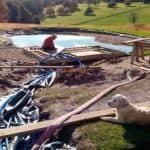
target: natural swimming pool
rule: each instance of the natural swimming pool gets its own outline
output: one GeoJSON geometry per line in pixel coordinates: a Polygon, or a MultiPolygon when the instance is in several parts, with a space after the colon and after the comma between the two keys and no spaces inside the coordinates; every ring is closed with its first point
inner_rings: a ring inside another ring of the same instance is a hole
{"type": "MultiPolygon", "coordinates": [[[[132,51],[132,47],[130,46],[120,45],[116,45],[108,43],[98,42],[95,39],[95,37],[87,36],[68,35],[67,35],[57,35],[57,39],[54,41],[56,46],[58,49],[60,51],[65,48],[81,47],[88,46],[99,46],[110,49],[115,50],[116,50],[128,53],[132,51]]],[[[10,38],[15,46],[20,47],[28,47],[37,46],[41,47],[45,39],[49,36],[51,35],[47,34],[39,34],[37,35],[19,35],[10,37],[10,38]]]]}

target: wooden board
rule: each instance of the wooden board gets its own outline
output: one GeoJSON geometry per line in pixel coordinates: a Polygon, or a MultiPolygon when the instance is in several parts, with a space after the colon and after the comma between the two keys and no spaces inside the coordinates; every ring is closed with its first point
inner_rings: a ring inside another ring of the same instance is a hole
{"type": "MultiPolygon", "coordinates": [[[[0,129],[0,136],[1,140],[3,138],[14,136],[16,135],[20,135],[29,134],[38,131],[40,131],[52,125],[55,120],[49,120],[47,121],[43,121],[35,123],[32,123],[16,127],[8,128],[4,129],[0,129]]],[[[113,116],[114,114],[114,113],[113,109],[107,109],[103,110],[97,111],[92,112],[84,113],[77,115],[73,116],[69,119],[66,122],[65,120],[64,126],[66,126],[77,123],[81,122],[85,122],[86,123],[88,121],[98,119],[103,116],[113,116]]],[[[137,103],[136,105],[139,107],[146,107],[150,106],[150,102],[144,102],[142,103],[137,103]]]]}
{"type": "MultiPolygon", "coordinates": [[[[29,69],[66,69],[73,68],[77,68],[77,67],[72,65],[64,66],[45,66],[31,65],[33,66],[29,65],[31,66],[19,65],[21,66],[17,65],[11,66],[7,66],[3,65],[5,66],[0,66],[0,69],[16,69],[14,68],[21,69],[26,69],[24,68],[29,69]]],[[[81,67],[83,68],[100,68],[103,66],[98,66],[100,65],[97,66],[93,66],[95,65],[91,66],[93,65],[89,66],[87,65],[85,66],[85,65],[81,67]]]]}
{"type": "MultiPolygon", "coordinates": [[[[86,47],[72,48],[66,49],[62,52],[67,53],[69,53],[77,57],[82,61],[87,61],[98,60],[102,58],[110,58],[116,56],[122,56],[126,55],[125,53],[113,50],[107,49],[101,48],[103,47],[95,46],[90,46],[92,47],[88,46],[90,47],[86,47]]],[[[30,56],[32,56],[39,59],[43,58],[49,55],[49,53],[45,52],[44,52],[41,50],[30,50],[26,49],[25,48],[24,53],[30,56]]],[[[57,61],[59,60],[50,60],[49,59],[48,64],[53,64],[53,65],[59,62],[57,61]]],[[[61,59],[61,62],[69,62],[72,60],[61,59]]]]}
{"type": "Polygon", "coordinates": [[[137,38],[139,39],[127,40],[129,41],[124,41],[123,44],[134,43],[135,42],[142,41],[143,42],[145,40],[149,40],[150,38],[137,38]]]}
{"type": "MultiPolygon", "coordinates": [[[[17,65],[19,66],[0,66],[0,69],[16,69],[14,68],[22,69],[26,69],[24,68],[29,69],[64,69],[73,68],[77,68],[74,66],[37,66],[39,65],[35,66],[21,66],[17,65]]],[[[87,68],[94,68],[95,67],[96,68],[101,66],[87,66],[87,68]]]]}

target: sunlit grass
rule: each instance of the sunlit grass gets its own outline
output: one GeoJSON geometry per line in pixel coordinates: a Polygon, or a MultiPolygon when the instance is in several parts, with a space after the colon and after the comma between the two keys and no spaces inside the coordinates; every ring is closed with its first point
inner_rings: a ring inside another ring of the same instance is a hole
{"type": "Polygon", "coordinates": [[[106,3],[102,3],[98,5],[91,5],[95,12],[96,16],[85,16],[83,15],[86,8],[87,8],[87,4],[83,4],[79,5],[80,11],[74,13],[70,16],[63,16],[61,17],[59,16],[55,18],[49,18],[45,19],[42,23],[44,25],[59,27],[72,27],[90,29],[99,31],[100,30],[122,33],[130,34],[140,36],[149,37],[150,35],[150,26],[149,13],[150,5],[146,5],[140,2],[141,3],[134,3],[129,7],[128,7],[121,3],[118,4],[116,8],[108,8],[106,3]],[[133,12],[137,14],[138,18],[136,24],[137,25],[133,25],[129,18],[129,17],[133,12]]]}
{"type": "MultiPolygon", "coordinates": [[[[98,123],[90,124],[85,125],[80,128],[84,136],[84,139],[89,139],[93,146],[92,150],[130,150],[141,149],[149,150],[150,146],[149,144],[150,140],[150,129],[149,127],[145,127],[133,125],[118,125],[107,123],[106,123],[99,121],[98,123]]],[[[86,145],[83,145],[83,149],[85,149],[86,145]]]]}

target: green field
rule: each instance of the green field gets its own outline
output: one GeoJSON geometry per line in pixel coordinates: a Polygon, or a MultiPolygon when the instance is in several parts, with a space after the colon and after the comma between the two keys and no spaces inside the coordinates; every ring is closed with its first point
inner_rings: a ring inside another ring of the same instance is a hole
{"type": "Polygon", "coordinates": [[[140,36],[149,37],[150,35],[150,10],[150,6],[149,4],[145,5],[145,4],[138,2],[140,3],[133,3],[128,7],[121,3],[117,4],[117,8],[108,8],[106,3],[102,3],[97,5],[91,5],[96,15],[94,16],[85,16],[83,15],[86,8],[88,7],[87,4],[80,4],[79,7],[80,11],[76,12],[69,16],[59,16],[55,18],[48,18],[43,21],[42,24],[51,26],[60,27],[73,27],[89,29],[96,30],[102,30],[131,34],[140,36]],[[136,23],[136,25],[133,25],[128,17],[134,12],[138,15],[138,19],[136,23]]]}

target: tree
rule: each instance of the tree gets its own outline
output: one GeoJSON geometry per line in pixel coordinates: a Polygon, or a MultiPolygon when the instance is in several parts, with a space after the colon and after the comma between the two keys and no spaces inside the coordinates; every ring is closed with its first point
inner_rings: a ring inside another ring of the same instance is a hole
{"type": "Polygon", "coordinates": [[[138,16],[137,13],[134,12],[130,14],[129,19],[130,22],[135,25],[138,20],[138,16]]]}
{"type": "Polygon", "coordinates": [[[115,0],[110,0],[108,3],[108,7],[111,8],[116,7],[117,3],[117,1],[115,0]]]}
{"type": "Polygon", "coordinates": [[[7,0],[7,4],[8,10],[9,22],[13,22],[26,23],[39,23],[40,21],[43,17],[43,4],[39,2],[41,2],[41,0],[35,0],[37,1],[33,0],[7,0]]]}
{"type": "Polygon", "coordinates": [[[84,13],[85,16],[95,16],[94,11],[90,6],[88,7],[87,8],[84,13]]]}
{"type": "Polygon", "coordinates": [[[57,10],[57,15],[60,16],[65,16],[69,15],[69,12],[67,8],[63,8],[61,5],[57,10]]]}
{"type": "Polygon", "coordinates": [[[20,16],[18,7],[16,3],[11,1],[8,1],[7,4],[8,9],[9,19],[8,17],[9,22],[19,22],[19,20],[20,16]]]}
{"type": "Polygon", "coordinates": [[[29,11],[34,15],[36,15],[40,13],[39,9],[35,1],[31,0],[27,0],[23,1],[23,6],[24,4],[25,8],[29,9],[27,10],[29,11]]]}
{"type": "Polygon", "coordinates": [[[33,16],[31,12],[24,6],[22,2],[18,1],[8,1],[7,4],[9,12],[9,22],[14,22],[27,23],[31,23],[33,22],[32,18],[33,20],[33,16]]]}
{"type": "Polygon", "coordinates": [[[7,6],[5,2],[6,1],[0,1],[0,22],[7,22],[8,20],[8,11],[7,6]]]}
{"type": "Polygon", "coordinates": [[[33,19],[33,23],[38,24],[42,23],[41,22],[40,18],[38,16],[34,16],[33,19]]]}
{"type": "Polygon", "coordinates": [[[76,0],[72,0],[70,1],[72,8],[73,12],[74,11],[78,10],[78,1],[76,0]]]}
{"type": "Polygon", "coordinates": [[[87,3],[90,4],[98,4],[102,1],[100,0],[87,0],[87,3]]]}
{"type": "Polygon", "coordinates": [[[56,17],[55,11],[53,7],[48,7],[47,9],[46,7],[45,15],[48,17],[56,17]]]}
{"type": "Polygon", "coordinates": [[[33,16],[31,12],[25,7],[23,6],[25,5],[20,5],[19,9],[18,7],[20,15],[19,22],[26,23],[32,23],[33,21],[33,16]]]}
{"type": "Polygon", "coordinates": [[[132,1],[130,0],[124,0],[124,4],[128,6],[131,5],[132,1]]]}
{"type": "Polygon", "coordinates": [[[150,0],[144,0],[145,5],[146,4],[150,3],[150,0]]]}

